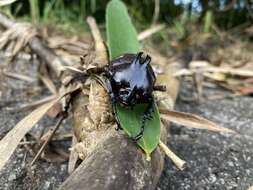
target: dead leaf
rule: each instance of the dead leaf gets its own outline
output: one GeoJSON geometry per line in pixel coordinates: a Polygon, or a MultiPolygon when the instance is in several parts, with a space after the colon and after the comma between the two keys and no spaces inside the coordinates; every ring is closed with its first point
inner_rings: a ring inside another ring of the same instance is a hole
{"type": "Polygon", "coordinates": [[[226,81],[227,78],[225,74],[223,73],[205,73],[204,76],[209,78],[213,80],[222,82],[226,81]]]}
{"type": "Polygon", "coordinates": [[[253,92],[253,86],[247,86],[243,87],[239,87],[238,91],[239,90],[242,94],[252,94],[253,92]]]}
{"type": "Polygon", "coordinates": [[[47,115],[51,118],[56,118],[56,117],[62,110],[62,106],[59,102],[57,103],[48,110],[47,115]]]}
{"type": "Polygon", "coordinates": [[[193,114],[181,112],[174,111],[168,110],[160,110],[161,118],[166,121],[170,121],[187,127],[199,129],[204,129],[208,130],[221,132],[236,133],[235,131],[221,126],[215,123],[204,118],[193,114]]]}
{"type": "Polygon", "coordinates": [[[54,99],[42,105],[36,109],[24,118],[18,123],[16,125],[13,129],[9,132],[5,136],[0,142],[0,171],[3,167],[7,162],[15,150],[19,143],[25,135],[47,112],[52,106],[65,96],[70,93],[80,88],[80,86],[71,89],[54,99]]]}

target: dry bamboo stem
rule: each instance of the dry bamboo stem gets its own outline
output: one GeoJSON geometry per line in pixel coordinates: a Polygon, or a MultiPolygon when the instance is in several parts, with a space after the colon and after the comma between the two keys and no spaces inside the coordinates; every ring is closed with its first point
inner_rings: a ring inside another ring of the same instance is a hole
{"type": "Polygon", "coordinates": [[[186,167],[186,162],[180,158],[173,152],[161,141],[159,141],[159,145],[160,147],[165,153],[173,162],[177,167],[178,168],[181,170],[184,170],[186,167]]]}

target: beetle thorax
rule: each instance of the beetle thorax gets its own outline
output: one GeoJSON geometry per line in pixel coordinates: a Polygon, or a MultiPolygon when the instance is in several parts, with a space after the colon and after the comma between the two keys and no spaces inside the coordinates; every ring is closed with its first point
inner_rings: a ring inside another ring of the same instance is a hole
{"type": "Polygon", "coordinates": [[[149,66],[150,61],[150,57],[148,55],[145,60],[139,54],[136,56],[134,56],[131,62],[122,62],[123,56],[119,61],[115,63],[114,67],[111,67],[113,71],[111,74],[110,83],[111,81],[112,90],[118,102],[127,106],[131,106],[138,103],[142,103],[146,102],[151,95],[153,90],[153,88],[155,81],[155,77],[152,69],[150,65],[149,66]]]}

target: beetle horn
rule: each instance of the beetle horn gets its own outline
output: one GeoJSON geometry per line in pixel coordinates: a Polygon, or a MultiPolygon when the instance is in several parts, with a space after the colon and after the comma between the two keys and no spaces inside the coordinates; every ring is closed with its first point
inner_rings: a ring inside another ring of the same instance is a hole
{"type": "Polygon", "coordinates": [[[140,62],[141,57],[143,53],[144,52],[139,52],[135,58],[133,62],[135,64],[139,62],[140,62]]]}
{"type": "Polygon", "coordinates": [[[151,62],[151,58],[148,54],[143,62],[142,61],[143,66],[146,66],[151,62]]]}

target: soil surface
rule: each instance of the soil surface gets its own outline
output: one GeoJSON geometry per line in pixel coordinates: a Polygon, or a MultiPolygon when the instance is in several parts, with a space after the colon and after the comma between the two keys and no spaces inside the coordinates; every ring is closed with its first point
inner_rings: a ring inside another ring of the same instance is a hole
{"type": "MultiPolygon", "coordinates": [[[[176,109],[182,111],[198,114],[239,132],[241,136],[236,136],[205,131],[195,130],[176,125],[171,126],[169,140],[169,145],[179,157],[187,161],[189,168],[185,171],[181,171],[177,170],[170,160],[166,158],[165,168],[160,181],[156,190],[216,190],[246,190],[249,186],[253,185],[253,141],[251,137],[253,136],[253,97],[239,97],[232,99],[215,100],[205,101],[199,104],[193,101],[189,102],[185,102],[183,97],[191,96],[192,86],[185,83],[182,87],[176,109]]],[[[54,162],[50,163],[39,159],[32,167],[29,164],[32,158],[24,147],[20,146],[0,174],[0,190],[27,190],[31,189],[46,190],[56,189],[67,178],[67,162],[54,162]]],[[[0,119],[0,139],[21,119],[29,112],[19,111],[14,111],[21,106],[36,99],[46,96],[45,89],[37,89],[38,81],[30,83],[24,82],[17,83],[9,79],[1,82],[0,119]],[[28,98],[28,92],[33,93],[33,98],[28,98]]],[[[48,129],[56,122],[53,119],[45,118],[32,130],[35,134],[48,129]]],[[[67,121],[61,129],[66,131],[70,130],[71,122],[67,121]]],[[[206,90],[208,95],[217,93],[213,90],[206,90]]],[[[65,144],[70,143],[65,140],[65,144]]]]}
{"type": "MultiPolygon", "coordinates": [[[[182,97],[189,96],[191,86],[183,84],[177,104],[177,110],[197,114],[216,122],[228,128],[236,130],[240,135],[240,137],[231,135],[212,132],[208,131],[188,129],[184,127],[176,125],[172,125],[170,132],[171,134],[168,141],[170,146],[178,156],[187,161],[189,169],[185,171],[179,171],[168,158],[166,161],[165,167],[160,181],[156,190],[246,190],[253,185],[253,141],[252,137],[253,133],[253,97],[239,97],[231,99],[215,100],[205,101],[199,104],[195,102],[184,102],[182,97]]],[[[213,90],[207,91],[207,95],[218,93],[213,90]]]]}

